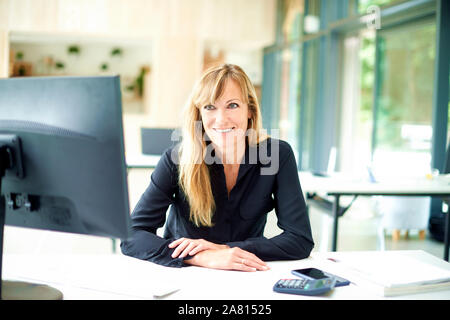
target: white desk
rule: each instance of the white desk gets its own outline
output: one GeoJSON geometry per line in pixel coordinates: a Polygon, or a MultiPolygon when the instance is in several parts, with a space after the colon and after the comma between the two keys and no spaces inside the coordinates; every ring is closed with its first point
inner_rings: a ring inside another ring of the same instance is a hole
{"type": "Polygon", "coordinates": [[[161,157],[160,155],[156,155],[134,154],[127,154],[126,157],[126,162],[127,168],[145,168],[143,169],[155,168],[158,162],[161,157]]]}
{"type": "MultiPolygon", "coordinates": [[[[269,262],[270,270],[250,273],[207,269],[196,267],[174,268],[163,267],[152,263],[120,255],[4,255],[4,264],[3,280],[18,280],[48,284],[62,291],[65,299],[71,300],[86,299],[161,299],[192,300],[256,300],[329,299],[348,300],[387,299],[357,284],[336,288],[326,295],[313,297],[275,293],[272,289],[275,282],[281,278],[296,278],[289,272],[293,269],[316,267],[354,281],[348,270],[339,264],[326,259],[330,257],[337,258],[350,254],[354,256],[362,252],[337,252],[325,253],[313,253],[310,258],[294,261],[269,262]]],[[[403,255],[416,258],[449,271],[450,264],[423,251],[377,251],[370,253],[403,255]]],[[[450,288],[439,291],[390,297],[389,299],[450,299],[450,288]]]]}
{"type": "MultiPolygon", "coordinates": [[[[332,214],[334,219],[333,224],[332,251],[337,251],[337,245],[338,219],[340,217],[339,210],[339,201],[341,196],[374,196],[378,195],[389,196],[431,196],[450,197],[450,177],[447,175],[436,177],[432,179],[420,178],[398,178],[374,183],[365,181],[348,178],[338,175],[330,177],[324,177],[314,176],[308,172],[299,172],[300,182],[305,193],[318,193],[322,192],[334,197],[333,210],[332,214]]],[[[449,215],[447,212],[445,227],[445,235],[444,258],[447,262],[449,259],[449,254],[450,222],[449,215]]]]}

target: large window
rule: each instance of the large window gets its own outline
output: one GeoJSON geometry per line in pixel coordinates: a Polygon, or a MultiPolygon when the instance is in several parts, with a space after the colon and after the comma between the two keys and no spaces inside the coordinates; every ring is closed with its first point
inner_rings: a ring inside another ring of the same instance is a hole
{"type": "Polygon", "coordinates": [[[432,112],[434,68],[435,46],[435,21],[432,19],[427,21],[409,23],[403,26],[382,30],[378,33],[377,42],[377,83],[378,89],[375,98],[375,122],[373,156],[374,164],[381,174],[406,174],[411,173],[424,174],[431,166],[432,112]]]}
{"type": "Polygon", "coordinates": [[[397,2],[401,2],[404,0],[359,0],[358,3],[358,9],[359,13],[364,13],[372,6],[383,6],[391,4],[397,2]]]}
{"type": "Polygon", "coordinates": [[[343,171],[355,176],[366,174],[367,167],[371,162],[373,123],[373,101],[375,70],[375,30],[364,29],[343,34],[340,40],[341,47],[340,54],[341,58],[340,81],[340,85],[339,89],[341,93],[340,106],[340,138],[338,143],[339,155],[338,167],[340,171],[343,171]]]}
{"type": "Polygon", "coordinates": [[[304,5],[304,0],[287,0],[278,2],[278,19],[277,42],[273,47],[266,48],[264,56],[264,69],[262,97],[262,107],[264,127],[270,130],[279,130],[269,132],[269,134],[276,135],[281,139],[289,141],[298,159],[299,157],[298,151],[301,143],[299,136],[301,112],[300,107],[300,93],[302,52],[301,45],[302,29],[304,5]]]}
{"type": "Polygon", "coordinates": [[[325,171],[333,151],[337,151],[336,170],[348,172],[360,176],[367,173],[367,167],[371,166],[381,174],[421,174],[430,169],[435,139],[433,135],[433,99],[435,84],[436,1],[430,0],[278,0],[277,42],[272,46],[265,49],[264,57],[263,112],[268,128],[280,129],[280,138],[288,140],[296,151],[299,168],[303,170],[325,171]],[[374,7],[378,9],[380,25],[368,24],[367,20],[374,7]]]}
{"type": "Polygon", "coordinates": [[[299,143],[300,143],[298,134],[301,115],[300,108],[300,92],[298,89],[301,82],[301,74],[300,70],[301,58],[301,51],[299,48],[300,44],[295,44],[285,49],[282,53],[281,87],[280,112],[280,119],[279,123],[280,133],[280,138],[290,142],[293,150],[297,151],[299,143]]]}
{"type": "Polygon", "coordinates": [[[302,169],[305,170],[312,169],[312,162],[314,158],[314,154],[313,149],[315,144],[314,133],[315,113],[315,109],[317,102],[316,96],[318,80],[318,75],[316,71],[318,66],[318,60],[319,44],[318,40],[312,40],[305,43],[304,58],[304,64],[302,72],[305,75],[301,87],[301,116],[302,121],[300,125],[300,134],[299,138],[301,147],[301,158],[299,159],[302,169]]]}
{"type": "Polygon", "coordinates": [[[447,126],[447,140],[446,140],[448,145],[450,145],[450,70],[449,73],[449,95],[448,99],[449,99],[448,105],[447,126]]]}

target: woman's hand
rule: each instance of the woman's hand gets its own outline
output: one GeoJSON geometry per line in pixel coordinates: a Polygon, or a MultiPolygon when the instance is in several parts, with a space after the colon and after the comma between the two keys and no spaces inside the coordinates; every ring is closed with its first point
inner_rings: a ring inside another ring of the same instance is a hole
{"type": "Polygon", "coordinates": [[[232,270],[248,271],[248,272],[260,270],[261,271],[270,270],[266,263],[253,254],[237,247],[232,248],[205,250],[198,253],[192,258],[184,261],[187,264],[215,269],[232,270]]]}
{"type": "Polygon", "coordinates": [[[219,249],[229,248],[229,246],[216,244],[212,242],[207,241],[203,239],[198,239],[180,238],[169,244],[169,248],[176,248],[172,254],[172,258],[176,258],[178,257],[183,258],[188,255],[193,256],[198,253],[205,250],[212,249],[216,250],[219,249]]]}

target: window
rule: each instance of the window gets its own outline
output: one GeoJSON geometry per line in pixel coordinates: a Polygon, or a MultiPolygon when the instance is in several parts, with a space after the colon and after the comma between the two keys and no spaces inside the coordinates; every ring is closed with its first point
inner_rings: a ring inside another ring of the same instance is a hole
{"type": "Polygon", "coordinates": [[[416,22],[380,31],[377,40],[377,84],[378,88],[375,98],[375,119],[373,154],[374,165],[385,174],[406,174],[415,172],[422,174],[430,170],[431,162],[432,114],[435,44],[435,26],[434,19],[421,22],[416,22]]]}
{"type": "MultiPolygon", "coordinates": [[[[449,73],[449,90],[448,105],[447,122],[447,129],[445,150],[447,151],[447,150],[450,145],[450,71],[449,73]]],[[[444,161],[447,161],[445,160],[447,155],[445,155],[444,161]]],[[[445,163],[444,164],[445,166],[445,163]]]]}
{"type": "Polygon", "coordinates": [[[341,97],[340,104],[341,108],[340,121],[339,159],[338,164],[339,170],[358,176],[366,173],[366,168],[371,161],[373,123],[373,95],[375,72],[375,30],[364,29],[364,30],[347,33],[342,35],[341,46],[342,66],[340,72],[341,77],[340,86],[341,97]]]}
{"type": "Polygon", "coordinates": [[[281,3],[282,9],[282,16],[281,29],[283,42],[287,42],[298,39],[300,36],[302,28],[301,27],[302,17],[304,10],[304,0],[286,0],[281,3]]]}
{"type": "Polygon", "coordinates": [[[304,64],[302,72],[304,76],[301,88],[301,117],[300,132],[301,158],[300,157],[301,168],[304,170],[312,169],[312,162],[314,158],[313,152],[314,142],[314,138],[315,108],[317,101],[316,97],[318,78],[317,70],[319,46],[319,42],[317,39],[309,41],[304,44],[305,48],[304,53],[304,61],[308,62],[304,64]]]}
{"type": "Polygon", "coordinates": [[[392,3],[399,2],[399,0],[359,0],[358,3],[358,12],[361,13],[366,13],[370,6],[376,5],[377,6],[383,6],[388,5],[392,3]]]}
{"type": "MultiPolygon", "coordinates": [[[[262,96],[262,110],[263,114],[264,128],[271,130],[275,129],[278,130],[279,138],[286,140],[290,143],[298,159],[299,141],[299,123],[301,115],[300,110],[300,93],[298,89],[300,85],[301,73],[301,43],[295,42],[301,37],[302,29],[304,2],[303,0],[287,0],[278,2],[278,9],[279,13],[277,46],[266,48],[264,55],[264,70],[262,96]]],[[[275,137],[275,131],[271,133],[275,137]]]]}
{"type": "Polygon", "coordinates": [[[367,166],[387,169],[383,173],[421,173],[430,169],[432,153],[433,94],[435,71],[436,5],[433,1],[407,0],[278,0],[278,41],[264,52],[263,112],[268,128],[280,128],[280,137],[287,140],[297,151],[297,161],[301,170],[324,171],[335,146],[337,151],[336,170],[344,171],[360,176],[367,174],[367,166]],[[373,5],[378,6],[382,14],[381,29],[362,19],[373,5]]]}
{"type": "Polygon", "coordinates": [[[299,126],[301,114],[300,109],[299,90],[301,77],[301,70],[300,66],[301,62],[301,51],[299,48],[300,44],[293,44],[285,49],[282,53],[281,87],[280,108],[280,117],[279,121],[280,137],[281,139],[289,141],[295,153],[298,149],[299,139],[299,126]]]}

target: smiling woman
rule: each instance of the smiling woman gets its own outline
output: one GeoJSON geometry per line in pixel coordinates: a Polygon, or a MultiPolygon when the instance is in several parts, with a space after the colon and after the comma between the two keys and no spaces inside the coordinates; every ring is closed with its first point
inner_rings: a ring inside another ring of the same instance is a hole
{"type": "Polygon", "coordinates": [[[231,79],[226,81],[223,92],[220,97],[216,100],[214,105],[209,104],[201,108],[201,117],[206,133],[214,145],[216,152],[219,152],[224,163],[234,164],[238,165],[245,151],[245,133],[248,126],[248,122],[251,117],[247,104],[242,96],[241,90],[237,82],[231,79]]]}
{"type": "Polygon", "coordinates": [[[255,90],[247,75],[239,66],[227,64],[222,66],[209,68],[196,85],[184,111],[183,138],[180,155],[180,169],[179,182],[188,198],[194,223],[211,226],[211,219],[214,208],[214,201],[210,183],[203,183],[209,180],[209,171],[205,162],[205,152],[208,148],[213,151],[223,165],[225,174],[228,194],[236,182],[240,164],[246,148],[245,139],[248,135],[249,144],[253,146],[267,138],[262,132],[262,123],[260,110],[255,90]],[[211,144],[207,145],[210,140],[211,144]]]}
{"type": "Polygon", "coordinates": [[[194,265],[210,268],[247,271],[268,270],[266,261],[275,260],[300,259],[308,257],[314,245],[305,203],[299,181],[295,157],[289,144],[281,140],[267,137],[263,132],[260,109],[254,88],[245,72],[239,66],[227,64],[207,70],[195,87],[184,110],[183,138],[179,147],[171,148],[165,152],[152,175],[150,185],[142,196],[132,214],[133,236],[121,243],[122,253],[168,266],[178,267],[194,265]],[[274,209],[277,215],[278,225],[285,232],[270,239],[263,237],[268,212],[274,209]],[[156,235],[156,230],[164,225],[166,218],[166,210],[170,206],[163,239],[156,235]]]}

